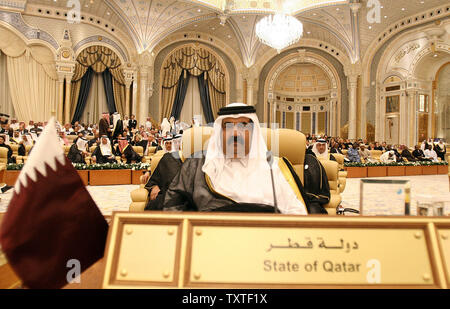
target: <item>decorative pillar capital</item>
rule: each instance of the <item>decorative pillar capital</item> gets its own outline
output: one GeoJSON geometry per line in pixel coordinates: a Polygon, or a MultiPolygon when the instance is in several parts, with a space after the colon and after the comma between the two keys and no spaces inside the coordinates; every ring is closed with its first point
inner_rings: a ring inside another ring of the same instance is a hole
{"type": "Polygon", "coordinates": [[[362,3],[354,2],[349,4],[351,10],[354,15],[356,15],[360,9],[362,5],[360,4],[362,3]]]}

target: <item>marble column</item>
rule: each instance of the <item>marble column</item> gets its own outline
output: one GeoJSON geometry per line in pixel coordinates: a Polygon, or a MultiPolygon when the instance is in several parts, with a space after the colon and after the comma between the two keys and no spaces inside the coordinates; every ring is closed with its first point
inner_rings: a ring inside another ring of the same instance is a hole
{"type": "Polygon", "coordinates": [[[140,94],[139,107],[139,111],[138,120],[140,124],[144,124],[146,120],[146,119],[149,115],[148,99],[147,92],[148,94],[147,87],[147,83],[149,67],[147,66],[141,66],[140,69],[140,94]]]}
{"type": "Polygon", "coordinates": [[[409,129],[408,122],[408,114],[407,103],[408,103],[407,99],[406,92],[402,92],[400,96],[400,104],[399,109],[400,113],[399,126],[400,127],[399,142],[401,144],[405,144],[405,146],[408,142],[408,133],[409,129]]]}
{"type": "Polygon", "coordinates": [[[58,101],[56,111],[56,118],[60,123],[60,124],[64,125],[63,120],[63,116],[64,96],[64,75],[59,75],[58,78],[58,101]]]}
{"type": "Polygon", "coordinates": [[[348,119],[349,119],[348,137],[351,141],[352,140],[356,139],[356,135],[357,107],[357,81],[358,75],[349,75],[348,78],[349,100],[349,115],[348,119]]]}
{"type": "Polygon", "coordinates": [[[408,145],[409,147],[413,147],[416,143],[417,135],[417,130],[415,125],[416,111],[415,104],[416,106],[416,96],[417,92],[413,90],[409,90],[407,91],[408,97],[407,103],[408,117],[408,145]]]}
{"type": "Polygon", "coordinates": [[[253,97],[254,87],[254,83],[253,79],[247,79],[247,105],[252,106],[254,105],[253,97]]]}
{"type": "MultiPolygon", "coordinates": [[[[67,123],[72,121],[70,113],[71,106],[71,99],[70,101],[71,95],[71,82],[73,74],[69,75],[67,75],[65,76],[66,80],[66,84],[65,91],[66,91],[65,96],[65,102],[64,123],[67,123]]],[[[73,103],[76,104],[76,102],[73,103]]]]}

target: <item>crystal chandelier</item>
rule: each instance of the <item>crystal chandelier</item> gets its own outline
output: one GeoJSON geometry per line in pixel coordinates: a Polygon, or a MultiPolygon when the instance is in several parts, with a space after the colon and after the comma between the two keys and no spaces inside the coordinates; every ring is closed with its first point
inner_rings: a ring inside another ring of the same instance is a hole
{"type": "Polygon", "coordinates": [[[276,14],[267,16],[261,19],[256,26],[256,34],[261,42],[277,50],[278,54],[283,49],[299,41],[303,34],[303,24],[293,16],[282,13],[276,13],[276,14]]]}

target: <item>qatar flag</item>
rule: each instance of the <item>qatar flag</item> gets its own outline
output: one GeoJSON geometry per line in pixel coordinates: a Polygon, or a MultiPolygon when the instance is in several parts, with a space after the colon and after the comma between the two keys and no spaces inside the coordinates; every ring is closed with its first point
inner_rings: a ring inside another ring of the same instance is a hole
{"type": "Polygon", "coordinates": [[[108,227],[107,223],[83,184],[78,174],[60,146],[56,132],[55,120],[51,119],[33,149],[15,185],[15,189],[0,229],[0,242],[3,250],[12,268],[22,281],[24,286],[30,288],[60,288],[67,284],[68,272],[73,269],[74,261],[79,264],[81,272],[89,267],[103,256],[108,227]]]}

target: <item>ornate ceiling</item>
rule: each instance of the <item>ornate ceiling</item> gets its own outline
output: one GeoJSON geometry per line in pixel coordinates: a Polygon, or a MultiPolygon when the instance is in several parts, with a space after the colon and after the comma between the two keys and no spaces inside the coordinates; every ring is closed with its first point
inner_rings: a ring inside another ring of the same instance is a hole
{"type": "MultiPolygon", "coordinates": [[[[109,28],[115,28],[115,37],[125,37],[134,44],[134,52],[141,53],[146,50],[151,51],[169,34],[189,31],[220,39],[242,57],[242,62],[248,67],[255,63],[256,59],[271,49],[257,41],[254,30],[256,22],[265,14],[273,12],[279,8],[279,0],[134,0],[80,0],[82,14],[92,15],[109,22],[109,28]]],[[[362,58],[372,44],[393,24],[405,18],[445,4],[445,0],[378,0],[381,4],[381,22],[372,24],[368,22],[367,16],[370,10],[367,6],[368,0],[285,0],[283,9],[289,11],[304,23],[304,38],[316,40],[335,47],[347,55],[351,62],[356,62],[362,58]],[[357,16],[352,16],[351,3],[359,3],[360,8],[357,16]]],[[[67,0],[28,0],[25,15],[33,8],[58,8],[66,10],[67,0]]]]}

